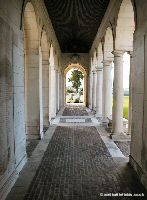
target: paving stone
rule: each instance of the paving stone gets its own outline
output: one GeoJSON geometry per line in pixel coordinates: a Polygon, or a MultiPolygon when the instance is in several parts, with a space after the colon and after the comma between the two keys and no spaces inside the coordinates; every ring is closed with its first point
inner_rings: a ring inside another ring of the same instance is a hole
{"type": "Polygon", "coordinates": [[[79,105],[81,106],[74,105],[76,106],[73,105],[71,106],[66,106],[63,112],[63,116],[87,116],[88,114],[85,108],[86,107],[79,105]]]}
{"type": "MultiPolygon", "coordinates": [[[[147,192],[139,181],[136,174],[125,159],[118,157],[117,159],[112,157],[103,140],[100,134],[100,126],[97,130],[92,121],[89,126],[81,126],[82,122],[79,126],[70,126],[60,126],[60,122],[57,127],[52,133],[53,137],[47,137],[44,144],[48,144],[42,159],[41,164],[36,167],[36,162],[31,162],[31,172],[25,171],[30,178],[30,173],[34,172],[35,175],[31,176],[30,181],[26,177],[30,184],[25,183],[27,189],[20,190],[19,183],[15,187],[9,197],[14,197],[8,199],[13,200],[77,200],[87,200],[118,199],[126,200],[135,199],[147,199],[147,192]],[[140,194],[144,193],[145,197],[136,197],[120,196],[117,198],[112,196],[120,193],[124,194],[128,193],[133,194],[135,193],[140,194]]],[[[71,111],[75,114],[78,113],[80,117],[80,112],[85,113],[86,111],[84,107],[80,108],[75,107],[76,111],[71,111]]],[[[39,154],[44,148],[39,148],[39,143],[37,147],[39,154]]],[[[66,108],[66,112],[67,114],[71,113],[70,108],[66,108]]],[[[34,152],[32,156],[35,156],[34,152]]]]}
{"type": "MultiPolygon", "coordinates": [[[[140,184],[134,171],[126,164],[120,166],[113,160],[95,127],[62,127],[58,126],[55,132],[51,141],[48,146],[47,150],[44,155],[42,162],[38,169],[25,198],[25,200],[33,199],[38,200],[79,200],[91,200],[106,199],[109,197],[101,197],[100,194],[117,193],[142,193],[146,194],[144,187],[140,184]]],[[[130,197],[119,197],[119,199],[130,199],[130,197]]],[[[111,197],[111,199],[116,199],[116,197],[111,197]]]]}
{"type": "Polygon", "coordinates": [[[131,142],[129,141],[114,141],[115,143],[125,156],[128,157],[130,154],[130,146],[131,142]]]}

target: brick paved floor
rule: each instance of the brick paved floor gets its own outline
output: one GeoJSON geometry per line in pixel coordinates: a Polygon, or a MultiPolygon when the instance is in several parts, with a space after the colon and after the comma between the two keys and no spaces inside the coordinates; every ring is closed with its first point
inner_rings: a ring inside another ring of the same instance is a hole
{"type": "Polygon", "coordinates": [[[130,154],[130,146],[131,142],[129,141],[115,141],[115,142],[118,147],[122,152],[124,155],[128,157],[130,154]]]}
{"type": "MultiPolygon", "coordinates": [[[[143,193],[147,195],[143,186],[139,182],[135,173],[128,164],[124,163],[124,164],[115,162],[109,153],[106,147],[97,131],[95,127],[82,127],[78,126],[66,127],[62,127],[58,126],[50,142],[39,167],[27,193],[24,200],[85,200],[118,199],[114,197],[101,197],[99,193],[119,193],[117,192],[126,193],[143,193]]],[[[119,199],[134,199],[133,197],[119,197],[119,199]]],[[[70,112],[66,107],[66,113],[69,114],[70,112]]],[[[147,198],[136,198],[135,199],[147,199],[147,198]]],[[[81,113],[78,110],[77,113],[81,113]]]]}
{"type": "Polygon", "coordinates": [[[80,105],[81,106],[75,105],[71,105],[73,106],[66,106],[63,113],[63,116],[87,116],[88,115],[87,111],[86,111],[84,106],[80,105]]]}

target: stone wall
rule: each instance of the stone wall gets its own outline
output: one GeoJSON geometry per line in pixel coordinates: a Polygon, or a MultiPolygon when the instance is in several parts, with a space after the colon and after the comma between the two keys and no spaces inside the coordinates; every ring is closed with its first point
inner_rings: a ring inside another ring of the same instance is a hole
{"type": "Polygon", "coordinates": [[[147,59],[146,61],[147,55],[147,50],[146,52],[147,46],[147,14],[145,11],[147,8],[147,4],[146,0],[142,0],[142,1],[137,0],[135,1],[137,10],[136,11],[137,21],[136,26],[136,30],[134,36],[134,45],[133,64],[132,85],[133,85],[132,92],[132,136],[131,151],[130,162],[131,164],[137,172],[142,182],[146,187],[147,189],[147,130],[147,95],[147,59]]]}
{"type": "MultiPolygon", "coordinates": [[[[24,20],[23,11],[27,2],[26,0],[23,8],[23,0],[7,0],[3,1],[0,1],[0,42],[1,46],[0,51],[0,199],[3,200],[11,189],[27,159],[26,156],[26,141],[25,118],[25,93],[24,78],[25,74],[24,55],[24,34],[23,30],[24,20]]],[[[50,20],[43,1],[33,0],[31,2],[34,7],[35,11],[37,15],[37,22],[39,29],[39,36],[38,40],[40,40],[42,28],[46,26],[46,30],[49,43],[53,43],[52,44],[60,60],[60,48],[57,40],[50,20]]]]}

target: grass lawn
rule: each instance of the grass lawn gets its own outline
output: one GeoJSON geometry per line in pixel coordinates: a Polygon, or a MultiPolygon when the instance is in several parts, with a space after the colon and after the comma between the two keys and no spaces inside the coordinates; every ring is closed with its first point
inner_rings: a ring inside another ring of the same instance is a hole
{"type": "MultiPolygon", "coordinates": [[[[129,107],[129,96],[124,96],[124,110],[123,117],[127,119],[128,119],[129,107]]],[[[113,100],[112,103],[113,104],[113,100]]],[[[113,106],[114,105],[112,105],[112,106],[113,106]]]]}
{"type": "Polygon", "coordinates": [[[128,119],[129,105],[129,96],[124,96],[124,118],[128,119]]]}

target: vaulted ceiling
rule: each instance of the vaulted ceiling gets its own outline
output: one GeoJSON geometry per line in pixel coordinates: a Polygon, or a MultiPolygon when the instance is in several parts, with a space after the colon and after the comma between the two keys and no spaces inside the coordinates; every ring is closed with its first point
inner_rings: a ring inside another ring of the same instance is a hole
{"type": "Polygon", "coordinates": [[[91,47],[103,17],[105,13],[110,0],[44,0],[51,20],[58,40],[61,48],[62,53],[88,53],[91,47]]]}

